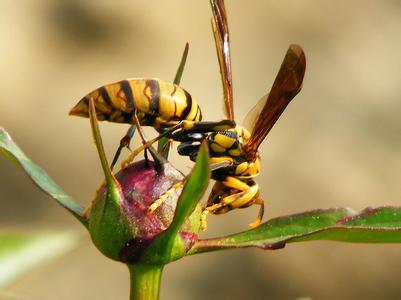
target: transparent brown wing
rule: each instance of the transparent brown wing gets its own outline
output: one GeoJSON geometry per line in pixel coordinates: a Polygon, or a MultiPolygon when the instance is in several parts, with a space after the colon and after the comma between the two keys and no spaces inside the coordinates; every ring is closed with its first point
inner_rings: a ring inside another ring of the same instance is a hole
{"type": "Polygon", "coordinates": [[[250,139],[244,147],[244,150],[248,158],[252,160],[256,159],[258,148],[275,123],[289,103],[298,93],[301,89],[305,71],[306,64],[305,55],[301,47],[292,43],[287,51],[285,57],[268,96],[265,104],[252,130],[250,139]]]}
{"type": "Polygon", "coordinates": [[[230,49],[229,40],[229,32],[225,7],[224,0],[210,0],[211,5],[213,14],[212,22],[212,26],[219,63],[222,82],[224,95],[224,100],[226,113],[226,117],[230,120],[234,120],[233,99],[232,81],[231,66],[230,49]]]}
{"type": "Polygon", "coordinates": [[[267,99],[269,94],[266,94],[258,100],[258,101],[251,109],[246,115],[244,119],[241,124],[244,128],[249,129],[251,129],[255,127],[256,122],[258,118],[261,114],[265,105],[267,99]]]}

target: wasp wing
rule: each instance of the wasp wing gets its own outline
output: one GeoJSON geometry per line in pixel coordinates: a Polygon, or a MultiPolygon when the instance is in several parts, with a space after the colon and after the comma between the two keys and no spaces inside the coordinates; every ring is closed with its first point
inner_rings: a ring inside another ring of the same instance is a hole
{"type": "Polygon", "coordinates": [[[255,125],[258,118],[261,114],[265,105],[267,99],[269,94],[266,94],[258,100],[258,101],[251,109],[246,115],[241,124],[244,128],[250,129],[254,128],[255,125]]]}
{"type": "Polygon", "coordinates": [[[212,26],[219,63],[220,70],[223,88],[225,108],[226,112],[226,117],[230,120],[234,120],[233,99],[232,81],[231,66],[230,47],[229,42],[229,32],[225,7],[224,0],[210,0],[211,5],[213,14],[212,22],[212,26]]]}
{"type": "Polygon", "coordinates": [[[301,47],[292,43],[288,49],[282,64],[271,89],[261,113],[258,117],[252,131],[250,139],[244,147],[244,150],[250,160],[256,159],[258,148],[275,123],[289,103],[298,93],[301,89],[305,71],[306,64],[305,55],[301,47]]]}

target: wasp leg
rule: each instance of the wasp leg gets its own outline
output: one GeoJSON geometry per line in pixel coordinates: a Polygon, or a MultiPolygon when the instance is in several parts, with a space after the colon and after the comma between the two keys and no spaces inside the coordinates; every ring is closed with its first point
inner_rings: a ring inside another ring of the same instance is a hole
{"type": "Polygon", "coordinates": [[[167,160],[151,146],[149,147],[139,147],[131,152],[127,159],[122,162],[121,167],[122,168],[124,168],[128,166],[135,158],[140,152],[148,150],[152,156],[152,157],[158,166],[161,166],[167,162],[167,160]]]}
{"type": "MultiPolygon", "coordinates": [[[[167,192],[162,195],[150,205],[148,209],[150,212],[154,212],[173,192],[183,184],[183,181],[180,181],[172,186],[167,192]]],[[[210,165],[210,169],[213,170],[229,166],[232,163],[229,161],[223,161],[218,163],[210,165]]],[[[206,224],[206,220],[205,211],[202,215],[201,220],[201,224],[204,223],[206,224]]]]}
{"type": "Polygon", "coordinates": [[[173,195],[178,188],[183,184],[183,181],[179,181],[171,186],[171,188],[161,195],[160,195],[158,199],[157,199],[148,207],[148,211],[153,213],[156,209],[166,201],[169,197],[173,195]]]}
{"type": "Polygon", "coordinates": [[[250,185],[236,178],[228,175],[222,183],[226,186],[242,192],[237,193],[224,197],[221,201],[224,205],[229,204],[233,209],[251,205],[255,199],[256,196],[258,195],[259,187],[257,184],[250,185]]]}
{"type": "Polygon", "coordinates": [[[122,164],[122,168],[125,168],[128,164],[132,162],[137,155],[146,149],[151,148],[153,144],[162,138],[166,136],[169,136],[173,131],[177,130],[180,126],[181,121],[180,123],[172,127],[163,133],[158,135],[156,138],[147,141],[146,139],[142,139],[143,144],[137,148],[133,150],[129,156],[122,164]]]}
{"type": "MultiPolygon", "coordinates": [[[[146,150],[148,150],[152,156],[153,159],[156,164],[156,166],[160,168],[166,163],[167,163],[167,160],[151,146],[145,148],[145,155],[147,158],[146,154],[146,150]]],[[[138,129],[138,132],[142,141],[142,144],[147,144],[148,142],[144,134],[143,130],[141,126],[137,115],[135,113],[134,116],[134,121],[138,129]]]]}
{"type": "Polygon", "coordinates": [[[182,125],[170,135],[176,141],[187,141],[188,139],[187,135],[193,133],[205,133],[221,131],[236,127],[235,121],[226,119],[219,121],[213,121],[209,122],[205,121],[191,121],[185,120],[180,122],[182,125]]]}
{"type": "Polygon", "coordinates": [[[113,169],[120,155],[123,148],[125,147],[131,150],[129,146],[131,140],[136,130],[136,126],[135,125],[131,125],[124,137],[120,140],[120,144],[115,154],[111,164],[110,168],[113,169]]]}
{"type": "Polygon", "coordinates": [[[260,225],[263,218],[264,212],[264,201],[261,199],[256,199],[252,204],[260,205],[259,211],[257,217],[254,222],[253,222],[248,225],[252,228],[255,228],[259,226],[260,225]]]}
{"type": "Polygon", "coordinates": [[[134,150],[122,164],[122,168],[124,168],[130,164],[138,154],[144,150],[149,150],[156,164],[160,167],[166,163],[167,162],[165,158],[156,151],[151,145],[151,143],[148,147],[149,142],[146,138],[143,131],[138,118],[136,114],[135,113],[133,118],[143,145],[134,150]]]}
{"type": "Polygon", "coordinates": [[[221,200],[220,207],[215,207],[217,208],[210,212],[215,213],[217,209],[227,206],[232,209],[240,208],[248,204],[253,204],[254,197],[256,196],[259,188],[258,185],[255,185],[251,187],[246,191],[239,192],[225,197],[221,200]]]}
{"type": "Polygon", "coordinates": [[[232,176],[226,176],[222,182],[224,185],[230,188],[235,189],[241,191],[248,191],[251,187],[245,182],[239,179],[232,176]]]}
{"type": "Polygon", "coordinates": [[[209,214],[209,212],[206,208],[205,211],[204,209],[201,215],[200,223],[200,227],[202,231],[208,230],[207,229],[207,223],[206,219],[208,214],[209,214]]]}
{"type": "MultiPolygon", "coordinates": [[[[204,230],[207,228],[206,217],[209,213],[214,214],[219,214],[227,212],[232,209],[239,208],[251,202],[257,193],[258,187],[253,185],[248,191],[244,191],[233,194],[223,198],[220,203],[215,204],[206,207],[202,213],[201,220],[201,229],[204,230]]],[[[252,228],[259,226],[263,215],[263,207],[262,205],[259,211],[258,217],[256,221],[250,224],[252,228]]]]}
{"type": "Polygon", "coordinates": [[[236,178],[231,176],[227,176],[221,183],[225,186],[231,188],[230,194],[221,198],[219,202],[214,204],[208,205],[204,210],[201,217],[201,227],[203,231],[207,228],[206,219],[207,214],[211,213],[214,214],[221,214],[233,209],[244,207],[254,204],[257,204],[261,206],[258,215],[257,219],[249,225],[253,228],[259,226],[261,222],[263,216],[264,208],[264,202],[259,199],[254,199],[258,196],[259,186],[256,184],[250,186],[246,183],[236,178]]]}
{"type": "MultiPolygon", "coordinates": [[[[172,186],[169,190],[162,195],[150,205],[148,209],[150,212],[154,212],[173,192],[183,184],[183,181],[180,181],[172,186]]],[[[210,170],[214,170],[225,167],[230,165],[232,163],[229,161],[223,161],[218,163],[210,165],[210,170]]],[[[204,221],[206,217],[203,212],[202,217],[204,221]]],[[[202,224],[202,220],[201,219],[201,224],[202,224]]],[[[203,222],[206,224],[206,221],[203,222]]]]}
{"type": "MultiPolygon", "coordinates": [[[[224,120],[216,122],[197,122],[184,120],[169,128],[165,131],[154,138],[143,143],[143,145],[133,150],[127,160],[123,162],[122,167],[127,166],[139,153],[148,148],[151,148],[152,145],[163,137],[168,136],[177,141],[187,138],[186,134],[187,135],[193,133],[211,132],[223,130],[235,127],[234,121],[228,120],[224,120]]],[[[139,126],[137,125],[139,132],[139,126]]]]}
{"type": "MultiPolygon", "coordinates": [[[[215,170],[227,167],[231,165],[232,165],[232,161],[228,160],[223,160],[215,163],[211,163],[209,166],[211,171],[215,171],[215,170]]],[[[210,159],[209,162],[210,164],[210,159]]]]}

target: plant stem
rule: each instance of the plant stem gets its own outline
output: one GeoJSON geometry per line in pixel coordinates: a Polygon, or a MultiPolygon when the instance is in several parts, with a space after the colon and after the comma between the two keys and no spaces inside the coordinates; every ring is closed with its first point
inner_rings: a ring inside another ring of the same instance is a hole
{"type": "Polygon", "coordinates": [[[129,270],[130,274],[130,300],[155,300],[159,299],[161,277],[164,265],[154,265],[136,264],[134,265],[128,265],[129,270]]]}

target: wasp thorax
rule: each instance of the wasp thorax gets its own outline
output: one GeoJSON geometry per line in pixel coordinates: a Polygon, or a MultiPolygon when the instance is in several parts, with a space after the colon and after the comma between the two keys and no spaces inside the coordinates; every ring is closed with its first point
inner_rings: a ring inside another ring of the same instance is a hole
{"type": "MultiPolygon", "coordinates": [[[[150,244],[171,224],[179,196],[183,187],[183,175],[170,164],[166,163],[160,166],[151,161],[143,160],[127,167],[118,172],[115,176],[120,186],[114,191],[107,190],[104,185],[98,191],[95,199],[88,210],[89,228],[93,241],[101,252],[112,259],[132,264],[141,261],[142,255],[150,244]]],[[[178,252],[184,254],[196,240],[199,229],[189,221],[185,228],[177,238],[179,246],[178,252]]]]}

